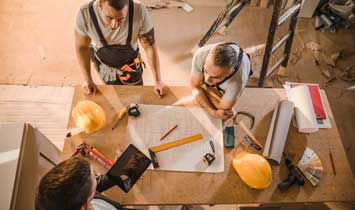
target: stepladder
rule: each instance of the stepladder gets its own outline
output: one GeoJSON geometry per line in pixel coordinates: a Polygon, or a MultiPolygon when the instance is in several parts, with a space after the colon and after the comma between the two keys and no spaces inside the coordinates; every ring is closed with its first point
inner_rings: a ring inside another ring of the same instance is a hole
{"type": "Polygon", "coordinates": [[[284,5],[285,1],[280,0],[276,0],[274,3],[273,13],[267,37],[263,59],[258,83],[258,87],[263,87],[264,83],[264,80],[268,78],[274,74],[278,70],[279,75],[284,75],[287,67],[291,52],[292,45],[295,31],[297,23],[298,17],[301,7],[302,2],[299,0],[294,1],[293,4],[288,7],[280,17],[280,15],[282,6],[284,5]],[[290,18],[291,18],[289,23],[288,32],[274,45],[275,34],[277,29],[285,23],[290,18]],[[270,68],[269,67],[270,57],[284,44],[284,51],[280,59],[270,68]]]}

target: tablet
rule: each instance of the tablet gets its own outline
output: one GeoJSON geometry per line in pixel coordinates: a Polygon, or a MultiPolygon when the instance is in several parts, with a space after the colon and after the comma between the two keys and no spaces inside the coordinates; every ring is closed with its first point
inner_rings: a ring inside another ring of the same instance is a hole
{"type": "Polygon", "coordinates": [[[151,164],[151,160],[134,146],[135,145],[130,144],[108,172],[107,175],[111,181],[118,185],[124,192],[128,193],[133,186],[142,175],[149,166],[151,164]]]}

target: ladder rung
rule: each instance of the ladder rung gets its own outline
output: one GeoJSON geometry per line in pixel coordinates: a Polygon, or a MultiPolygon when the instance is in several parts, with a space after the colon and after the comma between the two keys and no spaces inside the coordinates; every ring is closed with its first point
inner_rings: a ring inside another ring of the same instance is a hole
{"type": "Polygon", "coordinates": [[[282,25],[288,18],[296,13],[301,7],[301,3],[297,4],[288,9],[279,19],[278,26],[282,25]]]}
{"type": "Polygon", "coordinates": [[[291,33],[290,32],[288,33],[275,45],[272,49],[271,53],[273,54],[275,50],[276,51],[286,40],[288,40],[289,37],[291,33]]]}
{"type": "Polygon", "coordinates": [[[281,59],[267,72],[269,72],[267,76],[265,77],[268,78],[269,78],[274,72],[281,64],[285,59],[286,57],[286,55],[283,55],[281,59]]]}

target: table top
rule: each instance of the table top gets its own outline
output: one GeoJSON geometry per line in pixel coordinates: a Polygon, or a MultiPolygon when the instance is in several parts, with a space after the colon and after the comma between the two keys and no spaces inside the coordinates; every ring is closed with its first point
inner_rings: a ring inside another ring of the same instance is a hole
{"type": "MultiPolygon", "coordinates": [[[[352,173],[327,99],[325,103],[332,125],[331,129],[322,129],[318,132],[310,134],[300,134],[291,124],[285,149],[287,153],[293,156],[295,161],[301,156],[306,146],[313,149],[321,159],[324,169],[323,176],[317,186],[313,187],[307,180],[303,187],[293,186],[286,192],[280,192],[277,187],[279,183],[287,178],[288,172],[287,167],[283,163],[279,166],[272,166],[273,181],[267,189],[261,190],[252,189],[245,185],[237,174],[232,165],[232,159],[238,153],[246,150],[255,152],[251,149],[241,144],[233,149],[225,149],[225,161],[224,172],[215,174],[207,173],[175,172],[147,170],[127,195],[116,186],[103,193],[109,197],[125,205],[149,205],[172,204],[227,204],[250,203],[287,203],[341,201],[355,201],[355,187],[352,173]],[[334,160],[337,175],[333,175],[329,154],[330,150],[334,160]]],[[[67,159],[74,153],[76,146],[85,141],[110,159],[115,160],[118,151],[122,151],[130,144],[126,130],[128,120],[127,116],[120,121],[117,128],[113,130],[111,128],[117,116],[119,110],[130,103],[163,105],[182,104],[190,104],[191,90],[187,87],[170,87],[166,96],[161,99],[155,97],[152,86],[98,86],[98,93],[94,96],[85,96],[80,86],[75,88],[72,108],[78,101],[86,99],[93,100],[105,109],[107,117],[107,125],[102,129],[92,134],[81,133],[65,140],[63,158],[67,159]]],[[[238,111],[246,111],[252,113],[255,117],[255,125],[252,132],[261,143],[265,143],[274,108],[279,100],[286,99],[285,91],[280,89],[247,88],[235,106],[238,111]]],[[[105,173],[105,169],[93,161],[91,161],[97,171],[105,173]]],[[[242,138],[243,134],[242,130],[238,128],[236,135],[236,142],[242,138]]],[[[70,128],[74,127],[71,117],[67,126],[70,128]]],[[[324,91],[320,92],[326,98],[324,91]]]]}

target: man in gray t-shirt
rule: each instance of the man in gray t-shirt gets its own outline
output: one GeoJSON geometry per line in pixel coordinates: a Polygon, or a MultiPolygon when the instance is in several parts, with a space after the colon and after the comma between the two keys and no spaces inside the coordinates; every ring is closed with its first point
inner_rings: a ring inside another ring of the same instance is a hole
{"type": "Polygon", "coordinates": [[[159,58],[155,41],[154,30],[151,19],[146,9],[141,2],[134,0],[93,0],[82,5],[77,12],[75,23],[75,45],[77,58],[84,78],[84,91],[88,94],[92,94],[96,89],[90,71],[90,57],[94,64],[101,78],[106,84],[121,85],[143,85],[142,76],[143,63],[139,54],[137,41],[139,40],[147,55],[148,61],[153,73],[155,84],[155,92],[160,98],[164,93],[164,85],[161,79],[159,58]]]}
{"type": "Polygon", "coordinates": [[[208,113],[216,118],[223,119],[227,119],[233,116],[233,107],[245,88],[247,83],[250,72],[250,61],[246,53],[244,53],[235,43],[219,43],[215,44],[207,45],[197,50],[193,57],[191,75],[191,86],[193,95],[197,103],[208,111],[208,113]]]}

